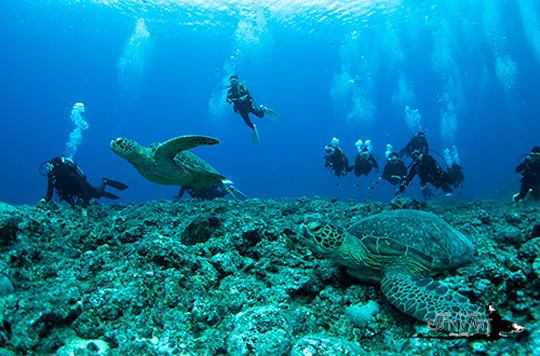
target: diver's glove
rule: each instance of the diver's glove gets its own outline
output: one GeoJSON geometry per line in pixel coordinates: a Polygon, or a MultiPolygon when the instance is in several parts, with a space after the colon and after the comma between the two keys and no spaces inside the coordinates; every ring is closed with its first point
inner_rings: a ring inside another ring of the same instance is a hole
{"type": "Polygon", "coordinates": [[[45,198],[42,198],[36,205],[36,207],[38,207],[42,209],[49,209],[53,208],[53,210],[56,206],[54,200],[47,201],[45,198]]]}
{"type": "Polygon", "coordinates": [[[379,184],[382,180],[383,179],[379,176],[378,176],[375,181],[374,180],[368,188],[368,190],[373,190],[377,184],[379,184]]]}

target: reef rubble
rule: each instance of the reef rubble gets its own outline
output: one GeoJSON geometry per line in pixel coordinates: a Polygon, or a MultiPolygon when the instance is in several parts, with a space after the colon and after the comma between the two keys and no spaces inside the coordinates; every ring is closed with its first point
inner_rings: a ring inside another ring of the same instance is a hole
{"type": "Polygon", "coordinates": [[[208,202],[190,201],[152,201],[139,205],[91,204],[86,211],[51,202],[34,206],[16,206],[0,203],[0,356],[25,355],[277,355],[447,355],[540,355],[540,207],[493,200],[462,202],[422,202],[407,198],[397,198],[388,204],[373,202],[342,202],[319,198],[252,200],[242,202],[220,199],[208,202]],[[348,275],[342,267],[318,257],[297,241],[297,227],[307,217],[322,217],[346,227],[367,216],[385,211],[406,208],[433,212],[473,239],[477,253],[469,264],[435,277],[480,305],[493,304],[504,318],[525,326],[526,332],[492,342],[481,340],[433,340],[412,337],[430,332],[425,325],[401,313],[386,300],[376,285],[361,284],[348,275]]]}

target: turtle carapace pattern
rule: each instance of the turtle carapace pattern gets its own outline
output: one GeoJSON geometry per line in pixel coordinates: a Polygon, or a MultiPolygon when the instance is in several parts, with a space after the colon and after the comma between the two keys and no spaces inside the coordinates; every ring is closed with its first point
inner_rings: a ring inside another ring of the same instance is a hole
{"type": "Polygon", "coordinates": [[[465,297],[428,277],[468,263],[475,251],[473,244],[469,238],[454,228],[441,218],[429,212],[404,209],[377,214],[363,219],[346,229],[320,220],[308,220],[300,225],[299,239],[320,255],[333,260],[346,267],[348,273],[364,282],[373,283],[380,283],[381,289],[388,301],[403,312],[419,320],[426,322],[433,319],[441,313],[457,319],[461,313],[484,312],[483,308],[474,305],[465,297]]]}

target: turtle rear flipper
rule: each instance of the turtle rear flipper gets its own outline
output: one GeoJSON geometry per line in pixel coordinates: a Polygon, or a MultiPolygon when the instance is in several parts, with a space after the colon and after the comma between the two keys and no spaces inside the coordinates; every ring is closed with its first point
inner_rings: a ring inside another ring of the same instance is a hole
{"type": "MultiPolygon", "coordinates": [[[[458,330],[461,327],[460,320],[473,313],[480,313],[477,315],[484,315],[484,309],[469,302],[467,298],[428,277],[418,276],[411,276],[403,274],[389,274],[384,277],[381,282],[381,289],[390,303],[403,312],[419,320],[427,323],[432,326],[437,325],[447,332],[467,332],[467,330],[458,330]],[[438,316],[443,316],[443,319],[436,320],[438,316]]],[[[474,328],[480,328],[483,333],[488,332],[485,324],[472,326],[474,328]]],[[[470,332],[477,332],[479,330],[470,330],[470,332]]]]}
{"type": "Polygon", "coordinates": [[[161,144],[157,149],[155,153],[156,157],[163,155],[164,156],[171,157],[175,156],[178,152],[191,149],[203,145],[214,145],[220,143],[219,140],[211,137],[205,136],[190,135],[188,136],[182,136],[171,139],[161,144]]]}

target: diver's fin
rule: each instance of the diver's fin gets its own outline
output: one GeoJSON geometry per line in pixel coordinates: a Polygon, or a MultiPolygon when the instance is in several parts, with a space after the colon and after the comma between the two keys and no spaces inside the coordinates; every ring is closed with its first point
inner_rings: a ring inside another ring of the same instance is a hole
{"type": "Polygon", "coordinates": [[[231,189],[237,198],[242,201],[247,200],[247,196],[242,192],[235,188],[231,188],[231,189]]]}
{"type": "Polygon", "coordinates": [[[252,131],[252,141],[254,145],[260,145],[260,141],[258,133],[255,124],[254,127],[252,131]]]}
{"type": "Polygon", "coordinates": [[[217,185],[230,196],[233,200],[238,201],[238,199],[233,191],[227,185],[222,182],[224,181],[220,181],[217,185]]]}
{"type": "Polygon", "coordinates": [[[119,190],[123,190],[122,191],[128,188],[128,187],[126,184],[113,180],[105,178],[103,178],[103,181],[108,185],[119,190]]]}
{"type": "Polygon", "coordinates": [[[102,197],[105,197],[111,199],[119,199],[119,196],[113,195],[115,194],[109,193],[104,191],[104,192],[101,193],[102,197]]]}
{"type": "Polygon", "coordinates": [[[276,121],[279,116],[279,114],[273,110],[267,107],[263,106],[262,105],[262,109],[267,116],[273,121],[276,121]]]}

